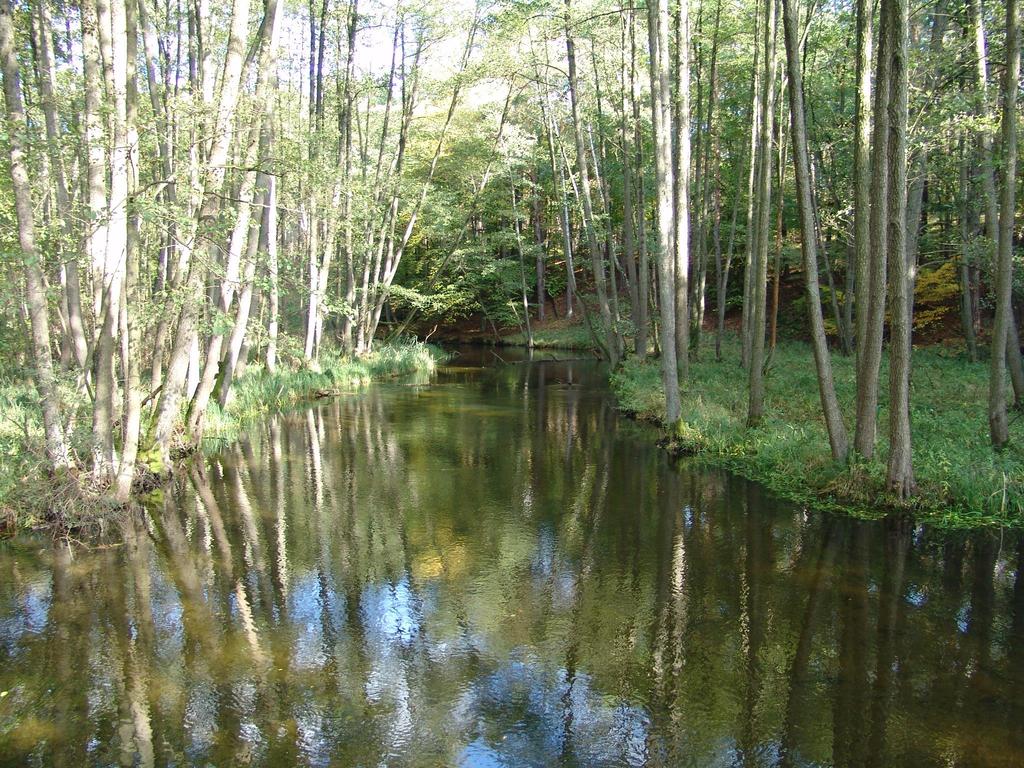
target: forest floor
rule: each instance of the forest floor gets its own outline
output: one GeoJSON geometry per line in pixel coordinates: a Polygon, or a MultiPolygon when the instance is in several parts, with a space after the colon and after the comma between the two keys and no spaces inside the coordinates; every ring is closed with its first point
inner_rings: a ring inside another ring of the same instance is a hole
{"type": "MultiPolygon", "coordinates": [[[[664,422],[664,398],[658,358],[649,357],[644,363],[629,356],[610,377],[611,388],[620,410],[666,429],[665,446],[674,453],[692,455],[757,481],[791,501],[872,518],[896,511],[911,511],[919,520],[950,527],[998,525],[1024,526],[1024,413],[1011,413],[1011,444],[999,453],[990,446],[987,421],[988,363],[967,361],[962,348],[936,343],[913,349],[911,414],[917,495],[906,504],[885,490],[888,418],[888,365],[884,358],[880,378],[878,428],[880,437],[875,458],[840,465],[831,460],[810,345],[802,341],[780,341],[767,367],[765,421],[757,428],[746,427],[747,376],[739,366],[740,349],[736,332],[727,333],[721,363],[714,357],[714,332],[706,327],[701,347],[683,391],[682,424],[669,432],[664,422]]],[[[587,326],[560,319],[534,328],[535,347],[594,349],[587,326]]],[[[837,392],[851,436],[855,395],[855,375],[852,357],[832,355],[837,392]]],[[[509,332],[500,343],[526,346],[526,334],[509,332]]]]}
{"type": "MultiPolygon", "coordinates": [[[[369,382],[432,369],[442,357],[441,350],[421,343],[384,345],[364,359],[344,358],[329,350],[322,351],[318,370],[300,365],[282,365],[272,374],[260,365],[250,365],[233,386],[233,395],[224,411],[212,402],[205,421],[203,448],[215,448],[234,440],[248,426],[267,413],[321,397],[335,396],[358,388],[369,382]]],[[[30,528],[48,524],[58,517],[63,528],[75,528],[77,521],[86,522],[105,511],[101,503],[90,502],[90,493],[75,493],[75,487],[84,488],[89,481],[85,476],[57,482],[46,473],[42,427],[36,391],[30,382],[22,380],[0,383],[0,502],[0,531],[30,528]]],[[[69,428],[75,452],[81,457],[88,456],[91,423],[83,417],[75,418],[69,428]]],[[[80,402],[81,408],[68,408],[68,412],[86,414],[88,404],[70,381],[62,383],[62,399],[67,407],[80,402]]],[[[156,451],[140,449],[139,461],[160,472],[156,451]]]]}

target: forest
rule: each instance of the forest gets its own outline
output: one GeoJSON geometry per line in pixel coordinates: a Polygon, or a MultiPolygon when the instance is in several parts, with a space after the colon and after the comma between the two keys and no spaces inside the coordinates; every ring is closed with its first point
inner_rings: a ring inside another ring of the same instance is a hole
{"type": "Polygon", "coordinates": [[[62,766],[704,767],[1015,768],[1024,765],[1024,193],[1017,168],[1023,108],[1019,0],[0,0],[0,718],[0,768],[62,766]]]}
{"type": "Polygon", "coordinates": [[[1017,173],[1021,50],[1018,0],[649,0],[643,5],[596,0],[287,0],[0,0],[0,58],[4,91],[0,320],[0,507],[9,525],[76,525],[151,490],[197,449],[230,441],[255,418],[313,397],[333,397],[372,379],[432,368],[444,358],[438,340],[575,349],[604,361],[620,408],[658,424],[674,452],[703,454],[793,499],[865,512],[910,509],[950,523],[1024,523],[1024,381],[1019,324],[1024,298],[1017,173]]]}

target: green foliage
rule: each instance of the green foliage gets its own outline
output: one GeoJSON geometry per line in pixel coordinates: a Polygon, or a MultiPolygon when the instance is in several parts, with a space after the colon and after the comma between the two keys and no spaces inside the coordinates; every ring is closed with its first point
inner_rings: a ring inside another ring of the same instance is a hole
{"type": "MultiPolygon", "coordinates": [[[[922,519],[951,526],[1024,525],[1024,426],[1018,418],[1011,427],[1011,446],[1001,453],[993,450],[989,442],[986,417],[987,367],[929,350],[914,350],[911,406],[915,472],[919,487],[910,507],[903,506],[884,490],[886,439],[880,441],[875,460],[843,466],[831,461],[810,348],[799,342],[782,342],[776,350],[767,380],[766,417],[760,428],[750,429],[745,426],[747,399],[746,375],[738,366],[737,343],[730,339],[723,362],[715,362],[712,351],[705,351],[692,366],[690,379],[683,389],[683,424],[670,435],[675,450],[696,455],[763,483],[784,497],[818,506],[846,509],[862,515],[876,515],[896,508],[911,509],[922,519]]],[[[658,361],[640,362],[631,357],[610,378],[619,407],[643,419],[661,423],[665,408],[658,361]]],[[[833,357],[838,396],[846,414],[851,413],[856,390],[852,359],[833,357]]],[[[887,365],[882,365],[879,425],[887,424],[887,365]]]]}
{"type": "Polygon", "coordinates": [[[936,269],[920,270],[915,285],[914,331],[926,331],[938,326],[951,317],[956,317],[960,292],[957,273],[957,265],[952,261],[947,261],[936,269]]]}

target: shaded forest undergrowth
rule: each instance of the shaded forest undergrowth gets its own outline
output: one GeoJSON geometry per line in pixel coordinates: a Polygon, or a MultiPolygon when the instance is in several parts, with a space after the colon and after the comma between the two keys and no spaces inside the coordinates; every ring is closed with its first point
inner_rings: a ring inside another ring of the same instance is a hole
{"type": "MultiPolygon", "coordinates": [[[[93,479],[87,474],[57,478],[47,471],[36,390],[28,380],[0,384],[0,516],[0,531],[50,525],[63,531],[97,523],[113,509],[106,496],[89,487],[93,479]]],[[[317,368],[298,363],[280,366],[272,374],[261,365],[251,365],[233,386],[231,399],[223,410],[213,403],[206,415],[202,449],[219,447],[236,439],[245,428],[261,416],[318,398],[342,395],[374,381],[431,370],[444,355],[439,348],[416,342],[381,346],[364,358],[347,358],[330,349],[322,350],[317,368]]],[[[76,452],[84,455],[90,450],[91,426],[87,415],[85,398],[67,381],[62,388],[62,400],[73,408],[77,401],[83,418],[71,420],[70,441],[76,452]]],[[[141,449],[138,462],[147,468],[137,479],[137,491],[147,491],[169,473],[161,464],[158,450],[141,449]]]]}

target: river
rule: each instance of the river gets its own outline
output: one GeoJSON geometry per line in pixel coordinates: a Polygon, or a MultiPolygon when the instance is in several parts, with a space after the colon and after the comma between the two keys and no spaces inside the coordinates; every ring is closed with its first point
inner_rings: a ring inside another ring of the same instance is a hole
{"type": "Polygon", "coordinates": [[[100,543],[57,547],[41,534],[0,541],[0,765],[677,766],[1024,766],[1024,548],[1017,536],[997,531],[946,535],[903,520],[864,522],[783,503],[753,483],[691,461],[675,463],[654,445],[654,431],[616,414],[596,362],[568,360],[522,362],[517,352],[462,351],[430,377],[383,383],[268,420],[203,461],[100,543]]]}

